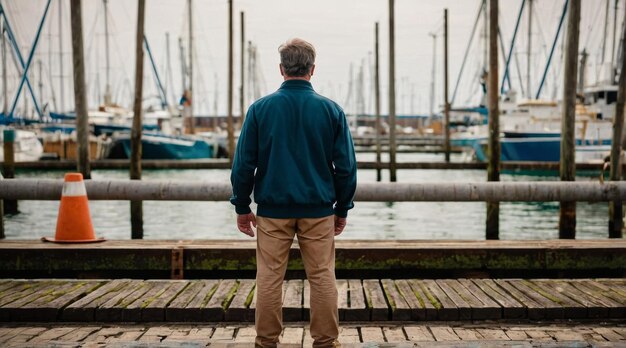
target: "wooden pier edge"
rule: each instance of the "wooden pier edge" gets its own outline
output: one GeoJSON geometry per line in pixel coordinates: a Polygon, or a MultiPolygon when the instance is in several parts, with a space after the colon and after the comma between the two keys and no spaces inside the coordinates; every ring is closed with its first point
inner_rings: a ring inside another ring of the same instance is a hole
{"type": "MultiPolygon", "coordinates": [[[[419,276],[432,278],[505,276],[510,277],[563,277],[615,276],[622,277],[626,274],[626,240],[594,240],[495,241],[391,241],[337,240],[336,245],[336,269],[339,277],[374,277],[381,276],[406,278],[419,276]]],[[[170,278],[173,266],[172,255],[182,256],[183,278],[223,278],[254,277],[255,267],[255,240],[176,241],[154,240],[113,240],[95,244],[83,244],[63,245],[30,240],[1,240],[0,245],[0,277],[69,277],[90,278],[101,277],[170,278]]],[[[290,255],[288,269],[292,278],[304,278],[303,264],[295,242],[290,255]]]]}

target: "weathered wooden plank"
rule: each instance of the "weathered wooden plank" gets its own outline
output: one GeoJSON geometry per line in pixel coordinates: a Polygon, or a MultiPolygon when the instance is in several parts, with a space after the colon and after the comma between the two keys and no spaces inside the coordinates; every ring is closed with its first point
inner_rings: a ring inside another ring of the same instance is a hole
{"type": "Polygon", "coordinates": [[[392,343],[396,343],[405,342],[407,340],[402,327],[398,326],[399,327],[383,327],[383,331],[385,338],[386,342],[392,343]]]}
{"type": "Polygon", "coordinates": [[[76,330],[72,331],[69,333],[58,338],[59,341],[74,342],[78,342],[83,340],[95,332],[101,329],[101,326],[83,326],[85,327],[80,327],[76,330]]]}
{"type": "Polygon", "coordinates": [[[304,280],[303,301],[303,320],[308,321],[310,320],[310,299],[311,293],[310,282],[306,279],[304,280]]]}
{"type": "MultiPolygon", "coordinates": [[[[34,293],[42,290],[45,292],[48,285],[53,283],[50,281],[29,281],[23,283],[16,287],[9,289],[0,299],[0,307],[3,307],[8,304],[17,301],[30,295],[34,293]]],[[[2,313],[1,309],[0,313],[2,313]]]]}
{"type": "Polygon", "coordinates": [[[430,332],[426,326],[405,326],[404,329],[406,333],[408,340],[413,342],[434,341],[435,339],[430,332]]]}
{"type": "Polygon", "coordinates": [[[473,282],[469,279],[459,279],[458,282],[460,285],[459,291],[460,291],[472,301],[470,304],[472,307],[472,319],[497,319],[502,318],[502,307],[473,282]]]}
{"type": "Polygon", "coordinates": [[[192,328],[189,332],[186,338],[186,339],[190,340],[199,341],[209,341],[213,334],[215,330],[215,328],[211,327],[206,327],[204,324],[202,327],[198,328],[192,328]]]}
{"type": "Polygon", "coordinates": [[[395,320],[402,321],[411,320],[411,309],[409,305],[405,299],[398,290],[398,289],[394,281],[390,279],[383,279],[381,281],[385,297],[390,306],[391,320],[395,320]]]}
{"type": "Polygon", "coordinates": [[[283,310],[283,321],[301,321],[303,317],[302,314],[303,288],[303,280],[289,280],[286,285],[285,294],[283,301],[282,312],[283,310]]]}
{"type": "Polygon", "coordinates": [[[161,326],[157,326],[155,327],[150,327],[139,339],[140,342],[159,342],[168,336],[172,334],[174,330],[170,329],[169,327],[161,326]]]}
{"type": "Polygon", "coordinates": [[[436,341],[456,341],[461,340],[451,327],[447,326],[431,326],[429,327],[436,341]]]}
{"type": "Polygon", "coordinates": [[[256,331],[254,327],[248,326],[250,327],[243,327],[238,329],[236,336],[234,340],[237,343],[254,343],[255,341],[256,335],[256,331]]]}
{"type": "Polygon", "coordinates": [[[505,330],[506,335],[512,340],[517,341],[521,341],[526,340],[530,337],[522,330],[512,330],[508,329],[510,330],[505,330]]]}
{"type": "Polygon", "coordinates": [[[475,285],[482,293],[486,294],[488,299],[493,299],[496,304],[501,307],[502,317],[514,319],[515,318],[526,318],[526,307],[521,303],[517,301],[502,288],[497,285],[493,280],[487,279],[473,279],[470,283],[475,285]]]}
{"type": "MultiPolygon", "coordinates": [[[[526,307],[526,311],[528,318],[533,320],[542,319],[546,317],[545,307],[529,297],[515,287],[510,284],[504,279],[500,279],[496,280],[485,280],[486,283],[492,285],[493,290],[497,288],[502,289],[518,302],[522,304],[526,307]]],[[[503,304],[504,308],[508,308],[504,303],[503,304]]]]}
{"type": "Polygon", "coordinates": [[[80,329],[76,327],[60,327],[56,328],[52,328],[44,332],[40,335],[33,337],[28,343],[34,346],[41,343],[45,343],[56,340],[58,338],[78,329],[80,329]]]}
{"type": "Polygon", "coordinates": [[[453,328],[453,329],[455,333],[461,340],[466,341],[472,341],[479,340],[483,337],[475,329],[457,328],[453,328]]]}
{"type": "Polygon", "coordinates": [[[469,303],[462,297],[456,292],[455,286],[461,286],[457,284],[452,284],[452,280],[435,280],[436,283],[443,291],[454,303],[458,310],[460,320],[468,320],[472,319],[472,309],[469,303]]]}
{"type": "Polygon", "coordinates": [[[547,285],[551,285],[556,291],[559,291],[587,307],[587,316],[590,318],[607,318],[611,317],[611,305],[604,302],[604,301],[582,291],[573,285],[572,281],[565,281],[556,280],[552,281],[546,282],[547,285]]]}
{"type": "Polygon", "coordinates": [[[596,281],[586,279],[580,281],[583,285],[591,289],[593,289],[603,296],[607,297],[620,304],[626,305],[626,299],[621,296],[610,287],[604,285],[596,281]]]}
{"type": "Polygon", "coordinates": [[[26,282],[22,280],[3,280],[0,284],[0,297],[3,297],[10,293],[10,289],[24,284],[26,282]]]}
{"type": "Polygon", "coordinates": [[[135,299],[123,308],[122,313],[123,321],[141,321],[141,313],[144,307],[149,303],[157,298],[161,294],[167,290],[172,284],[168,281],[153,281],[152,280],[144,282],[151,288],[140,296],[135,299]]]}
{"type": "Polygon", "coordinates": [[[626,340],[626,337],[625,337],[621,335],[611,328],[601,327],[595,327],[597,328],[593,328],[593,331],[599,334],[607,340],[610,341],[619,341],[626,340]]]}
{"type": "Polygon", "coordinates": [[[340,327],[340,330],[338,339],[341,344],[358,343],[360,343],[360,339],[358,329],[353,327],[340,327]]]}
{"type": "Polygon", "coordinates": [[[365,326],[360,328],[361,335],[363,343],[370,342],[384,342],[384,336],[381,328],[379,327],[378,327],[365,326]]]}
{"type": "Polygon", "coordinates": [[[366,301],[371,314],[370,320],[375,321],[382,321],[389,320],[389,308],[386,301],[380,282],[377,280],[363,280],[363,285],[366,301]]]}
{"type": "Polygon", "coordinates": [[[441,306],[438,310],[437,314],[439,320],[459,320],[459,313],[458,309],[455,304],[436,283],[434,280],[417,280],[416,283],[419,284],[422,289],[429,298],[435,298],[441,306]]]}
{"type": "MultiPolygon", "coordinates": [[[[345,320],[345,314],[349,307],[348,281],[343,279],[337,279],[336,283],[338,295],[338,313],[340,322],[345,320]]],[[[305,294],[304,299],[305,306],[309,298],[306,294],[307,285],[305,282],[305,294]]],[[[305,315],[304,321],[311,319],[305,315]]]]}
{"type": "Polygon", "coordinates": [[[118,292],[116,295],[100,305],[95,311],[95,315],[96,321],[122,321],[122,313],[125,306],[134,301],[148,291],[151,287],[149,284],[142,281],[135,281],[133,280],[118,292]]]}
{"type": "MultiPolygon", "coordinates": [[[[407,281],[407,280],[402,279],[400,280],[395,280],[394,282],[396,287],[399,294],[404,300],[406,302],[409,309],[409,320],[426,320],[426,309],[423,303],[418,299],[407,281]]],[[[436,312],[435,317],[436,319],[436,312]]]]}
{"type": "Polygon", "coordinates": [[[177,294],[179,294],[185,287],[190,284],[186,281],[173,280],[168,282],[171,284],[165,290],[154,296],[151,300],[147,301],[142,305],[141,316],[142,321],[165,321],[165,309],[169,303],[175,299],[177,294]]]}
{"type": "Polygon", "coordinates": [[[280,339],[280,344],[294,344],[301,345],[303,340],[304,328],[300,327],[288,327],[284,329],[280,339]]]}
{"type": "Polygon", "coordinates": [[[500,329],[480,328],[477,329],[478,332],[484,339],[489,340],[509,340],[509,338],[504,331],[505,330],[500,329]]]}
{"type": "Polygon", "coordinates": [[[166,321],[203,321],[203,309],[211,296],[219,284],[219,280],[203,280],[193,284],[180,294],[171,302],[166,310],[166,321]]]}
{"type": "Polygon", "coordinates": [[[528,297],[531,298],[545,308],[545,317],[548,319],[560,319],[564,317],[564,310],[562,306],[557,302],[558,300],[551,296],[549,298],[545,296],[545,292],[541,292],[535,287],[531,287],[527,281],[521,280],[507,280],[507,282],[524,294],[528,297]]]}
{"type": "Polygon", "coordinates": [[[564,294],[561,286],[550,286],[556,283],[552,280],[527,280],[526,284],[542,294],[544,297],[548,297],[562,306],[563,308],[565,318],[575,319],[586,318],[588,317],[588,312],[587,307],[564,294]]]}
{"type": "Polygon", "coordinates": [[[217,327],[211,337],[211,341],[232,341],[235,334],[235,327],[217,327]]]}
{"type": "Polygon", "coordinates": [[[230,321],[254,321],[254,311],[249,308],[255,286],[255,280],[239,280],[239,285],[237,291],[225,313],[225,320],[230,321]]]}
{"type": "Polygon", "coordinates": [[[206,306],[202,311],[202,316],[204,320],[213,321],[220,321],[224,319],[225,309],[230,302],[234,293],[236,290],[236,281],[232,279],[222,280],[206,305],[206,306]]]}
{"type": "Polygon", "coordinates": [[[62,287],[54,291],[47,296],[43,297],[39,300],[27,304],[19,308],[15,308],[12,312],[11,316],[16,320],[51,321],[56,321],[60,316],[60,310],[85,294],[90,292],[101,284],[100,282],[87,281],[79,283],[68,283],[66,287],[62,287]]]}
{"type": "Polygon", "coordinates": [[[585,285],[583,281],[569,281],[568,284],[585,294],[587,298],[593,299],[593,300],[602,304],[608,308],[610,318],[623,318],[626,314],[626,306],[625,306],[614,300],[609,296],[605,296],[603,291],[599,289],[592,286],[585,285]]]}
{"type": "Polygon", "coordinates": [[[68,321],[95,321],[95,309],[117,294],[117,292],[129,283],[129,279],[117,279],[108,282],[79,300],[72,303],[63,309],[61,315],[61,319],[68,321]]]}
{"type": "Polygon", "coordinates": [[[417,312],[418,319],[427,320],[436,320],[438,317],[438,313],[442,306],[440,302],[426,290],[424,285],[416,280],[408,280],[407,282],[412,290],[413,293],[424,309],[425,318],[420,318],[420,312],[417,312]]]}
{"type": "Polygon", "coordinates": [[[59,293],[62,293],[71,289],[77,284],[73,282],[65,282],[56,281],[48,283],[46,287],[41,287],[36,291],[27,296],[21,298],[5,305],[2,308],[3,313],[15,321],[22,321],[35,320],[38,315],[48,318],[55,319],[58,309],[54,308],[44,308],[38,309],[36,304],[43,304],[59,296],[59,293]],[[35,306],[28,306],[32,303],[35,303],[35,306]]]}
{"type": "Polygon", "coordinates": [[[365,301],[365,297],[363,288],[361,280],[352,279],[348,280],[349,292],[349,302],[350,308],[345,311],[345,321],[365,321],[370,320],[370,313],[365,301]]]}
{"type": "MultiPolygon", "coordinates": [[[[184,310],[184,309],[205,286],[205,282],[201,281],[190,281],[190,284],[170,302],[165,311],[165,315],[166,321],[191,321],[183,319],[187,316],[184,314],[188,312],[184,310]]],[[[194,310],[189,310],[192,312],[194,310]]]]}

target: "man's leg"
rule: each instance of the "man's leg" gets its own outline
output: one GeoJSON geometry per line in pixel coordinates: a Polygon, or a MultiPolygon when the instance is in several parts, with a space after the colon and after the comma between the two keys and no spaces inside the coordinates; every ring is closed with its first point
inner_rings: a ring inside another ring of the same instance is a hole
{"type": "Polygon", "coordinates": [[[296,219],[274,219],[257,216],[257,248],[256,253],[257,267],[256,288],[257,298],[255,316],[255,325],[257,334],[255,342],[258,347],[276,347],[282,330],[282,316],[283,282],[288,260],[289,252],[295,232],[296,219]]]}
{"type": "Polygon", "coordinates": [[[338,323],[337,294],[335,275],[335,252],[334,229],[334,215],[323,218],[297,219],[297,237],[304,263],[306,274],[311,286],[310,302],[311,318],[311,335],[314,341],[313,347],[334,347],[337,342],[339,328],[338,323]]]}

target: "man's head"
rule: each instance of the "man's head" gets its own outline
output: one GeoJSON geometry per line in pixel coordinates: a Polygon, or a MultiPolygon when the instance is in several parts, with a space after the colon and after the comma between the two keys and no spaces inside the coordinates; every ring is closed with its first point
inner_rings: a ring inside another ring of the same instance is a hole
{"type": "Polygon", "coordinates": [[[281,74],[286,80],[291,79],[301,79],[310,80],[315,68],[315,59],[316,53],[313,45],[299,38],[290,39],[290,40],[279,46],[278,52],[279,51],[281,60],[280,67],[281,74]]]}

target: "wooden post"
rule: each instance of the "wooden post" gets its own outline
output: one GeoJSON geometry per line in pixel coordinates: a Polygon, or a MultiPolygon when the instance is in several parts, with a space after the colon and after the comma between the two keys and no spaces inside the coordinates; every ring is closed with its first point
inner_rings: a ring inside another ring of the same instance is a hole
{"type": "Polygon", "coordinates": [[[377,180],[379,183],[382,179],[382,168],[380,167],[381,161],[381,121],[380,108],[381,110],[380,101],[380,79],[379,68],[380,70],[379,61],[379,24],[377,21],[375,24],[375,101],[376,123],[376,148],[377,180]]]}
{"type": "Polygon", "coordinates": [[[447,7],[444,11],[444,106],[445,128],[444,142],[445,158],[445,162],[450,162],[450,154],[451,150],[450,143],[450,116],[449,114],[450,108],[448,92],[449,87],[448,84],[448,17],[448,12],[447,7]]]}
{"type": "MultiPolygon", "coordinates": [[[[7,179],[13,179],[15,176],[15,159],[14,155],[15,130],[11,129],[5,129],[3,132],[3,137],[4,141],[3,148],[4,153],[3,172],[3,177],[7,179]]],[[[4,200],[4,214],[15,214],[19,213],[18,208],[18,204],[17,200],[4,200]]]]}
{"type": "Polygon", "coordinates": [[[245,73],[244,75],[245,68],[244,64],[245,58],[245,28],[244,13],[242,10],[240,13],[241,34],[240,37],[241,38],[240,43],[240,51],[241,49],[240,56],[240,108],[241,116],[240,121],[242,127],[244,122],[246,113],[245,106],[245,98],[244,91],[245,93],[244,85],[245,73]]]}
{"type": "Polygon", "coordinates": [[[189,63],[188,69],[189,77],[189,98],[191,99],[189,105],[189,131],[191,134],[195,134],[195,123],[193,106],[195,97],[193,91],[193,13],[192,0],[188,0],[188,23],[189,45],[188,49],[189,63]]]}
{"type": "MultiPolygon", "coordinates": [[[[626,98],[626,55],[622,54],[621,68],[620,73],[616,106],[615,116],[613,120],[613,134],[611,150],[610,169],[610,180],[615,181],[620,181],[622,177],[622,164],[621,157],[623,137],[624,117],[624,110],[626,98]]],[[[623,219],[623,205],[622,201],[613,201],[609,203],[609,238],[623,238],[622,232],[624,224],[623,219]]],[[[622,48],[626,43],[626,27],[624,27],[622,38],[622,48]]]]}
{"type": "Polygon", "coordinates": [[[83,42],[82,21],[81,0],[71,0],[71,23],[72,39],[74,91],[76,119],[77,143],[78,147],[77,170],[82,174],[85,179],[91,179],[91,173],[89,158],[89,138],[88,119],[85,78],[85,72],[83,42]]]}
{"type": "Polygon", "coordinates": [[[389,102],[389,112],[388,117],[390,137],[389,146],[389,158],[390,180],[392,182],[397,182],[396,171],[396,123],[395,76],[395,13],[394,15],[395,7],[394,0],[389,0],[389,102]]]}
{"type": "MultiPolygon", "coordinates": [[[[489,0],[489,66],[487,88],[488,86],[488,99],[489,107],[488,120],[489,126],[488,153],[488,181],[499,181],[500,167],[500,159],[501,155],[499,139],[499,90],[498,85],[499,81],[498,66],[498,48],[497,44],[498,26],[498,0],[489,0]]],[[[486,239],[490,240],[499,239],[499,202],[487,202],[486,239]]]]}
{"type": "MultiPolygon", "coordinates": [[[[138,0],[138,11],[137,20],[136,43],[135,80],[134,111],[131,135],[130,177],[131,180],[141,180],[142,174],[141,162],[142,154],[142,108],[144,57],[143,46],[145,13],[145,0],[138,0]]],[[[131,217],[131,239],[143,239],[143,206],[142,201],[130,201],[131,217]]]]}
{"type": "MultiPolygon", "coordinates": [[[[580,0],[569,0],[568,7],[567,40],[566,44],[564,68],[564,81],[563,110],[561,126],[560,177],[562,181],[575,181],[576,168],[575,167],[575,112],[576,104],[577,72],[579,37],[580,7],[580,0]]],[[[576,202],[560,202],[560,208],[559,231],[559,238],[566,239],[574,239],[576,230],[576,202]]]]}
{"type": "Polygon", "coordinates": [[[234,157],[235,146],[234,137],[233,112],[233,63],[233,0],[229,0],[228,17],[229,28],[228,31],[228,83],[227,120],[228,142],[228,151],[230,163],[232,164],[234,157]]]}

